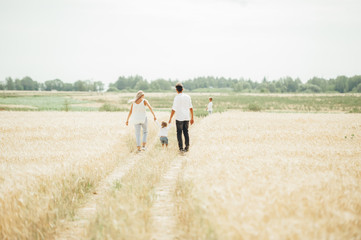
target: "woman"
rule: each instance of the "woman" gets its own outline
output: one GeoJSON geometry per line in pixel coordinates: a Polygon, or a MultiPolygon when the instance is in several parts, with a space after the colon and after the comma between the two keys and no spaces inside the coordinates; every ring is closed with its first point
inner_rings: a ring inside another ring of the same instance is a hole
{"type": "Polygon", "coordinates": [[[154,120],[156,120],[156,117],[154,113],[152,108],[149,103],[145,98],[144,100],[144,92],[142,91],[138,91],[136,95],[135,99],[131,100],[132,104],[130,109],[126,123],[127,127],[128,125],[129,119],[132,115],[131,121],[134,125],[135,127],[135,131],[137,148],[138,152],[145,149],[148,131],[147,130],[147,124],[146,107],[145,109],[146,105],[154,116],[154,120]],[[140,137],[141,127],[143,130],[143,134],[142,149],[141,146],[140,137]]]}

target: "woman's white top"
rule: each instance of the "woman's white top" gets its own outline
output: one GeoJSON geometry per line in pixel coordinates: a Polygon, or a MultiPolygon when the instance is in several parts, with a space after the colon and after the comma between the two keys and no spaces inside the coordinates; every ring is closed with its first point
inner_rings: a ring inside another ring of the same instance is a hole
{"type": "Polygon", "coordinates": [[[162,137],[161,136],[167,137],[168,136],[168,132],[170,128],[171,124],[167,124],[169,125],[166,127],[162,127],[161,124],[160,125],[158,121],[156,121],[156,125],[157,124],[159,128],[159,131],[158,136],[162,137]]]}
{"type": "Polygon", "coordinates": [[[144,98],[138,105],[135,101],[132,105],[133,105],[132,113],[132,117],[131,120],[133,124],[136,124],[145,123],[146,117],[146,109],[144,103],[144,98]]]}

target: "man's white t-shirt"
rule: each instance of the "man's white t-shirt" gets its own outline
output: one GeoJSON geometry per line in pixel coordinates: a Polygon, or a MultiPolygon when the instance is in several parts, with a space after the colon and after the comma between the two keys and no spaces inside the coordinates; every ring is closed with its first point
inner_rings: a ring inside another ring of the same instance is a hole
{"type": "Polygon", "coordinates": [[[190,119],[190,108],[193,108],[190,96],[186,94],[182,93],[179,93],[174,99],[172,110],[176,111],[175,112],[175,119],[179,121],[189,121],[190,119]]]}

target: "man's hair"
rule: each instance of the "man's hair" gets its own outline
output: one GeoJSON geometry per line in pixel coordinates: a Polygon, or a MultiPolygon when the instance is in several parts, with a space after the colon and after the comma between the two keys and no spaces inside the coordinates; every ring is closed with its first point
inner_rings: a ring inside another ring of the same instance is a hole
{"type": "Polygon", "coordinates": [[[183,90],[183,86],[182,83],[177,83],[175,87],[176,87],[177,91],[180,92],[183,90]]]}

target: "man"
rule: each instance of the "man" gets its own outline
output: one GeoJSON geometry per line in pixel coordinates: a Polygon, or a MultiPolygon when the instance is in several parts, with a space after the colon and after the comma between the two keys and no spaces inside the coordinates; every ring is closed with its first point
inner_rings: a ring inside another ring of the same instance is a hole
{"type": "Polygon", "coordinates": [[[187,152],[189,149],[189,135],[188,133],[189,121],[191,125],[194,123],[193,108],[190,96],[183,93],[183,86],[181,83],[177,83],[176,86],[177,95],[174,99],[170,118],[168,123],[171,123],[172,118],[176,113],[176,121],[177,137],[179,149],[182,152],[187,152]],[[182,132],[185,139],[185,147],[183,150],[183,145],[182,132]]]}

